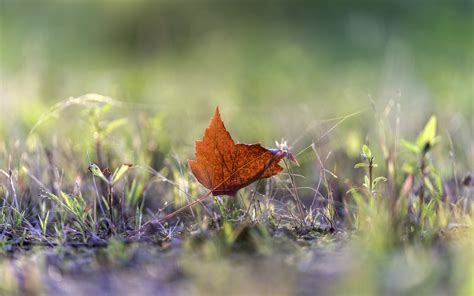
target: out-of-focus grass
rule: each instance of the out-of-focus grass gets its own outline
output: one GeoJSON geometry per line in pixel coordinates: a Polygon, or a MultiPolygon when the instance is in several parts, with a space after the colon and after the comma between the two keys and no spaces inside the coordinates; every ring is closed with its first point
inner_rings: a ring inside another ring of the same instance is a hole
{"type": "MultiPolygon", "coordinates": [[[[208,111],[219,104],[226,115],[228,124],[237,136],[246,141],[262,141],[269,146],[282,135],[291,142],[301,136],[301,131],[316,121],[370,108],[370,96],[380,111],[391,98],[401,103],[401,130],[413,133],[431,113],[445,117],[446,128],[462,146],[471,146],[461,128],[470,124],[473,79],[472,4],[468,1],[417,3],[376,3],[370,1],[358,6],[347,3],[324,4],[254,3],[243,6],[233,2],[198,4],[142,1],[98,4],[90,2],[62,3],[57,1],[46,3],[2,1],[0,66],[2,85],[2,126],[9,131],[8,138],[16,136],[13,130],[26,131],[42,111],[58,100],[91,92],[105,94],[122,100],[144,104],[135,106],[131,109],[166,113],[171,136],[177,144],[190,143],[200,134],[201,125],[207,123],[208,111]]],[[[352,127],[345,130],[364,138],[372,117],[368,114],[363,120],[354,119],[352,127]]],[[[307,133],[305,139],[296,144],[299,149],[315,138],[322,129],[315,128],[307,133]]]]}

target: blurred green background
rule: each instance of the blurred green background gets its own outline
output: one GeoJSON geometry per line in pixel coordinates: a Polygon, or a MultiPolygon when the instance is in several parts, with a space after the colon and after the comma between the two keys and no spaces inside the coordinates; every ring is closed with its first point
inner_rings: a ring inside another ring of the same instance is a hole
{"type": "MultiPolygon", "coordinates": [[[[235,139],[244,142],[258,141],[268,146],[283,137],[299,151],[328,131],[336,122],[323,120],[363,111],[342,124],[328,136],[329,149],[341,149],[356,157],[363,142],[377,142],[375,114],[381,115],[391,99],[395,105],[387,123],[395,128],[397,103],[400,104],[400,135],[412,140],[431,114],[437,115],[440,123],[440,134],[445,140],[452,137],[461,169],[472,169],[474,145],[472,139],[474,44],[473,1],[465,1],[350,1],[97,1],[16,1],[0,0],[0,134],[8,146],[24,138],[40,116],[54,104],[71,96],[75,97],[88,93],[98,93],[129,103],[114,112],[126,116],[164,114],[163,130],[175,151],[185,150],[185,156],[191,156],[194,140],[201,136],[217,104],[221,107],[224,120],[235,139]]],[[[78,125],[84,115],[80,112],[71,112],[48,122],[40,131],[42,140],[47,143],[55,138],[85,139],[93,136],[78,125]]]]}

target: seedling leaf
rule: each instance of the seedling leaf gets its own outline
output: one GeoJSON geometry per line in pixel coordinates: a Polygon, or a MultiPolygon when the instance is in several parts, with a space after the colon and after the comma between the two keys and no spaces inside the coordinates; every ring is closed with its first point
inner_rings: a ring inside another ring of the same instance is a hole
{"type": "Polygon", "coordinates": [[[107,183],[109,183],[109,181],[105,176],[102,171],[99,167],[99,166],[93,163],[91,163],[88,168],[91,173],[95,176],[99,177],[100,178],[107,183]]]}
{"type": "Polygon", "coordinates": [[[435,116],[432,116],[428,121],[423,130],[419,135],[416,140],[416,144],[419,150],[422,151],[425,146],[425,145],[430,144],[428,145],[433,146],[434,143],[435,145],[436,136],[436,132],[437,120],[435,116]]]}
{"type": "Polygon", "coordinates": [[[386,182],[387,180],[387,178],[381,176],[376,178],[373,181],[373,187],[375,187],[378,183],[382,181],[382,182],[386,182]]]}
{"type": "Polygon", "coordinates": [[[115,184],[128,170],[128,169],[132,167],[132,165],[130,164],[122,164],[120,168],[115,170],[115,171],[112,177],[112,184],[115,184]]]}
{"type": "Polygon", "coordinates": [[[363,154],[365,155],[367,159],[371,159],[372,157],[372,153],[370,149],[367,145],[363,145],[362,150],[363,154]]]}
{"type": "Polygon", "coordinates": [[[400,143],[401,143],[401,145],[409,151],[416,154],[419,154],[421,150],[417,145],[408,141],[402,139],[400,143]]]}

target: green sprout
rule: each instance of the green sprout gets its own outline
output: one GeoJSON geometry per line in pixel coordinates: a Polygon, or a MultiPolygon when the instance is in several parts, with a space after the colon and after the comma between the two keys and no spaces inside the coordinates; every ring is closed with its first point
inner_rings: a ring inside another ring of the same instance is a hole
{"type": "Polygon", "coordinates": [[[374,196],[377,185],[381,182],[388,181],[385,177],[380,176],[374,178],[373,169],[379,166],[374,162],[375,157],[373,155],[371,149],[367,145],[363,145],[362,150],[361,159],[362,157],[362,162],[356,164],[353,168],[363,168],[367,169],[367,175],[364,176],[364,181],[363,186],[365,190],[367,190],[370,196],[374,196]]]}

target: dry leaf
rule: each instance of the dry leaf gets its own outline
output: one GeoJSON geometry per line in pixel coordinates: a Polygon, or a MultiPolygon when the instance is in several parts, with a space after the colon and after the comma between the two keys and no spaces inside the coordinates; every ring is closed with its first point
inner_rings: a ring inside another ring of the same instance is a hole
{"type": "Polygon", "coordinates": [[[245,144],[235,144],[230,134],[226,129],[220,115],[219,110],[217,107],[215,113],[211,120],[202,140],[195,143],[196,153],[196,160],[189,160],[188,163],[194,175],[202,185],[212,191],[212,195],[235,195],[238,190],[247,186],[258,179],[272,177],[284,169],[277,163],[285,156],[289,156],[288,152],[276,149],[267,149],[258,144],[247,145],[245,144]]]}

